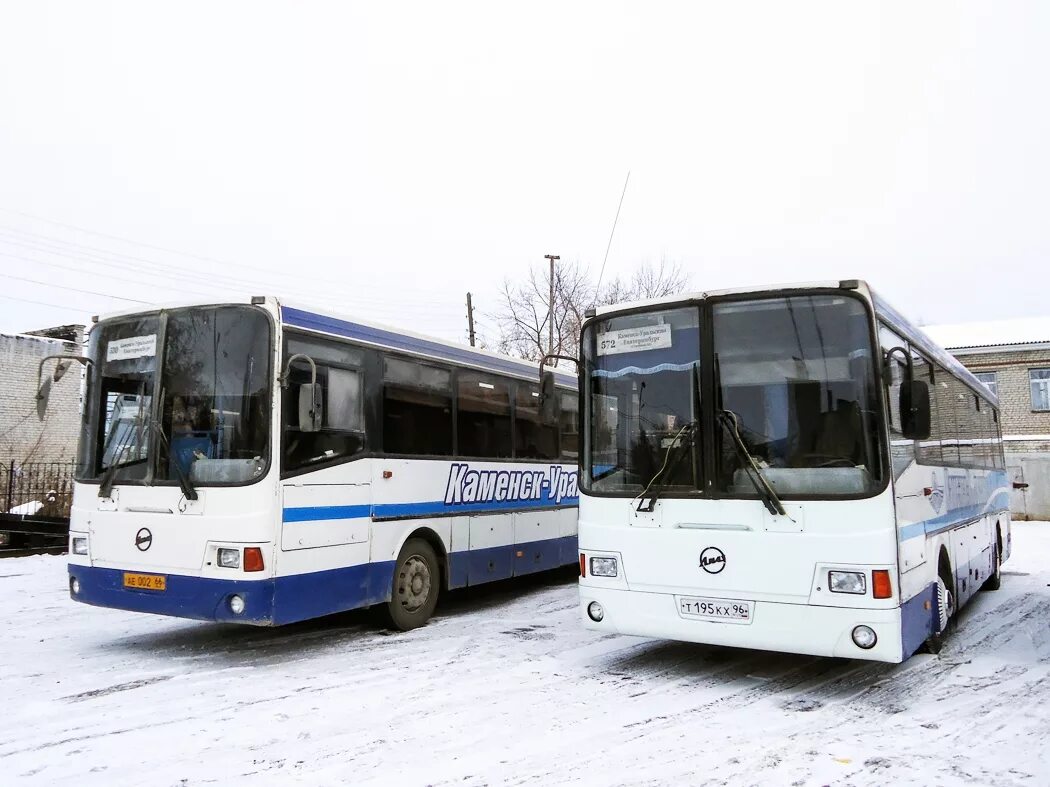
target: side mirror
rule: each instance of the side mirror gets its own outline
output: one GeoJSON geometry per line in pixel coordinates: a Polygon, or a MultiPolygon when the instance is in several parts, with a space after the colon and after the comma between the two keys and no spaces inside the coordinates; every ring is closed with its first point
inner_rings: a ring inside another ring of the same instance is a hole
{"type": "Polygon", "coordinates": [[[557,422],[558,412],[554,373],[548,370],[543,372],[540,382],[540,414],[541,422],[547,425],[555,424],[557,422]]]}
{"type": "Polygon", "coordinates": [[[52,379],[48,377],[41,382],[36,397],[37,411],[38,419],[43,421],[47,410],[52,383],[52,379]]]}
{"type": "Polygon", "coordinates": [[[323,399],[321,385],[317,383],[301,384],[299,390],[299,429],[303,432],[316,432],[321,430],[323,423],[323,399]]]}
{"type": "Polygon", "coordinates": [[[55,355],[49,355],[40,360],[38,368],[38,381],[39,385],[36,397],[38,418],[42,421],[45,415],[53,382],[57,383],[70,367],[73,361],[77,361],[87,368],[93,364],[92,360],[83,356],[55,355]],[[43,380],[43,367],[46,362],[56,358],[56,365],[52,377],[43,380]]]}
{"type": "Polygon", "coordinates": [[[921,440],[929,438],[931,430],[931,412],[929,387],[927,383],[917,380],[906,380],[900,385],[899,406],[903,437],[908,439],[921,440]]]}
{"type": "Polygon", "coordinates": [[[58,382],[64,375],[71,365],[71,363],[67,360],[59,360],[56,365],[52,378],[54,382],[58,382]]]}
{"type": "Polygon", "coordinates": [[[546,354],[540,360],[539,365],[540,387],[540,414],[541,422],[546,425],[553,425],[557,423],[559,411],[556,394],[554,374],[552,370],[544,369],[549,360],[566,360],[575,363],[579,372],[579,360],[575,357],[556,354],[546,354]]]}

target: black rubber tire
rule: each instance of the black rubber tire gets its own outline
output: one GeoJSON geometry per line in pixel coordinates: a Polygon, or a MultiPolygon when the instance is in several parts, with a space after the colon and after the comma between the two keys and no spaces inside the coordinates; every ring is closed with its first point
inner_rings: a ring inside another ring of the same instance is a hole
{"type": "MultiPolygon", "coordinates": [[[[924,644],[924,648],[928,653],[936,655],[940,653],[942,649],[947,637],[953,626],[955,614],[958,611],[954,609],[949,613],[949,617],[943,630],[928,637],[924,644]]],[[[942,572],[940,579],[944,584],[953,601],[955,592],[952,580],[942,572]]]]}
{"type": "Polygon", "coordinates": [[[981,590],[986,591],[995,591],[1000,589],[1001,585],[1001,551],[998,538],[994,547],[995,551],[993,570],[982,586],[981,590]]]}
{"type": "Polygon", "coordinates": [[[434,550],[424,539],[412,538],[405,543],[396,561],[392,585],[392,596],[385,609],[387,621],[391,628],[402,631],[407,631],[423,626],[432,615],[436,607],[441,585],[440,563],[434,550]],[[419,595],[425,589],[425,597],[420,600],[419,595]]]}

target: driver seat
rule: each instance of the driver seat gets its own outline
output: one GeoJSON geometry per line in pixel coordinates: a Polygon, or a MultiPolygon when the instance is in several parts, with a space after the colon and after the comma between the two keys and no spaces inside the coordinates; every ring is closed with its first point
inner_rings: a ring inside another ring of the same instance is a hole
{"type": "Polygon", "coordinates": [[[839,458],[850,461],[855,465],[861,464],[864,449],[862,439],[862,420],[860,411],[856,402],[840,399],[836,403],[835,409],[822,413],[817,421],[812,447],[806,453],[820,457],[839,458]]]}

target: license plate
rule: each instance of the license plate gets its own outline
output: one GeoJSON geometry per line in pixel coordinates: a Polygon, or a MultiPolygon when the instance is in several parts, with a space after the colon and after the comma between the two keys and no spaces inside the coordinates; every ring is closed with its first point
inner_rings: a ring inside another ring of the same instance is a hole
{"type": "Polygon", "coordinates": [[[166,591],[166,576],[125,572],[123,575],[123,584],[125,588],[141,590],[162,591],[166,591]]]}
{"type": "Polygon", "coordinates": [[[679,613],[683,618],[710,620],[740,624],[751,624],[753,615],[753,602],[739,600],[693,597],[678,597],[679,613]]]}

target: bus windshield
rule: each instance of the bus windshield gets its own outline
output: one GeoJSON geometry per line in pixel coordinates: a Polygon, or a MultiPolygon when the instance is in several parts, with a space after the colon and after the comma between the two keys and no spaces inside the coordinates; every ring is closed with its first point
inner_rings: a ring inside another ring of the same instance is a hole
{"type": "MultiPolygon", "coordinates": [[[[879,408],[872,355],[870,319],[862,301],[848,296],[817,294],[713,304],[712,309],[716,409],[735,414],[739,434],[769,484],[780,495],[826,496],[859,495],[874,491],[880,485],[882,464],[878,438],[879,408]]],[[[714,486],[717,492],[753,496],[755,490],[724,419],[715,437],[714,486]]]]}
{"type": "Polygon", "coordinates": [[[228,306],[184,309],[102,323],[91,332],[89,355],[95,363],[90,370],[78,465],[78,480],[173,484],[188,480],[193,486],[251,482],[264,474],[269,462],[271,330],[266,314],[252,307],[228,306]]]}
{"type": "Polygon", "coordinates": [[[883,473],[879,434],[879,402],[874,375],[870,318],[862,301],[850,296],[818,293],[756,300],[720,300],[707,307],[693,306],[614,316],[587,326],[583,339],[587,445],[581,482],[591,492],[637,496],[658,484],[661,494],[767,498],[766,484],[779,496],[845,496],[870,494],[880,486],[883,473]],[[702,308],[709,311],[710,337],[700,329],[702,308]],[[701,375],[703,364],[709,364],[709,375],[701,375]]]}
{"type": "Polygon", "coordinates": [[[678,493],[699,490],[699,448],[701,444],[699,379],[700,339],[698,307],[687,307],[663,311],[616,316],[588,329],[584,344],[589,392],[587,396],[589,417],[586,472],[591,491],[638,495],[657,482],[664,490],[678,493]]]}

